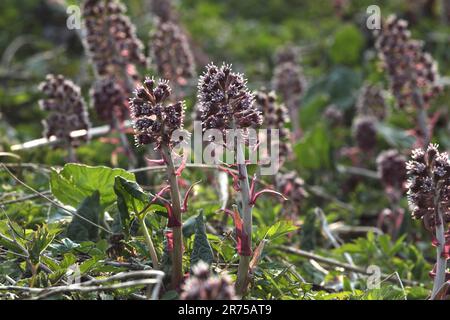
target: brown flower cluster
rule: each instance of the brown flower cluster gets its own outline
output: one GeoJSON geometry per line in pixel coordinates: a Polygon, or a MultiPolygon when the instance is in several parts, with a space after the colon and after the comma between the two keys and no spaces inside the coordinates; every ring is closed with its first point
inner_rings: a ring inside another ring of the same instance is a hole
{"type": "Polygon", "coordinates": [[[92,103],[101,120],[110,122],[112,127],[117,127],[115,117],[122,122],[128,115],[128,103],[127,98],[131,93],[134,87],[134,82],[138,80],[137,65],[146,66],[148,61],[143,52],[143,45],[136,35],[135,28],[125,13],[127,9],[117,0],[85,0],[82,10],[84,21],[84,43],[95,70],[97,79],[91,90],[92,103]]]}
{"type": "Polygon", "coordinates": [[[436,210],[440,210],[445,221],[443,222],[450,222],[450,161],[446,152],[439,153],[437,145],[430,144],[426,151],[419,149],[412,150],[412,160],[407,162],[407,168],[409,177],[408,184],[408,195],[409,205],[415,218],[423,220],[425,226],[428,230],[432,231],[437,224],[444,223],[438,220],[438,216],[436,210]]]}
{"type": "Polygon", "coordinates": [[[306,81],[301,68],[298,64],[298,54],[295,48],[290,46],[277,53],[276,60],[276,65],[273,78],[273,88],[281,97],[287,108],[291,111],[297,110],[300,106],[302,96],[306,88],[306,81]]]}
{"type": "Polygon", "coordinates": [[[237,298],[231,279],[225,275],[220,276],[212,275],[207,264],[201,261],[192,268],[192,276],[187,280],[182,289],[181,298],[183,300],[236,300],[237,298]]]}
{"type": "Polygon", "coordinates": [[[344,114],[336,105],[332,104],[328,106],[327,106],[323,113],[323,117],[333,126],[337,126],[341,124],[342,123],[344,119],[344,114]]]}
{"type": "MultiPolygon", "coordinates": [[[[255,100],[257,108],[261,112],[263,120],[263,126],[267,129],[279,129],[279,159],[285,159],[291,154],[292,150],[290,139],[290,130],[284,126],[289,122],[289,117],[288,112],[285,106],[277,103],[277,99],[276,94],[273,92],[258,91],[255,96],[255,100]]],[[[270,135],[269,131],[268,135],[270,135]]]]}
{"type": "Polygon", "coordinates": [[[90,126],[86,105],[79,88],[71,80],[67,80],[61,75],[47,75],[46,81],[40,84],[39,89],[47,97],[39,102],[41,108],[45,111],[49,111],[50,113],[46,120],[43,121],[44,125],[44,136],[48,138],[54,136],[72,146],[77,146],[82,141],[87,141],[89,135],[84,135],[81,137],[74,139],[70,135],[72,131],[79,130],[88,130],[90,126]]]}
{"type": "Polygon", "coordinates": [[[426,107],[431,99],[437,95],[441,89],[438,80],[439,76],[436,63],[429,53],[424,52],[422,43],[411,38],[411,34],[408,28],[408,23],[404,20],[400,19],[395,16],[390,16],[383,24],[382,30],[376,32],[376,48],[383,64],[389,75],[391,89],[400,108],[410,105],[419,108],[426,107]]]}
{"type": "Polygon", "coordinates": [[[86,46],[96,71],[98,75],[104,76],[117,75],[126,72],[134,73],[133,69],[135,65],[146,65],[147,60],[143,52],[143,45],[137,37],[134,26],[125,14],[125,8],[118,0],[85,0],[83,8],[84,25],[86,34],[85,40],[86,46]]]}
{"type": "Polygon", "coordinates": [[[152,54],[156,68],[160,76],[171,81],[173,83],[184,85],[186,84],[186,80],[194,76],[194,61],[187,38],[178,25],[172,22],[164,22],[161,20],[157,22],[156,30],[151,37],[151,42],[152,54]]]}
{"type": "Polygon", "coordinates": [[[353,124],[353,135],[357,145],[360,150],[367,152],[372,150],[376,147],[377,139],[377,131],[376,126],[377,120],[373,117],[364,116],[362,117],[357,117],[353,124]]]}
{"type": "Polygon", "coordinates": [[[387,109],[387,105],[381,88],[377,85],[366,84],[362,88],[358,96],[356,104],[357,114],[364,116],[373,116],[379,120],[383,120],[386,116],[387,109]]]}
{"type": "Polygon", "coordinates": [[[184,117],[184,102],[180,101],[173,103],[168,103],[167,100],[171,94],[171,89],[167,81],[161,80],[157,83],[152,79],[146,78],[142,86],[135,89],[134,97],[130,99],[131,109],[131,113],[135,134],[136,144],[141,145],[156,143],[158,147],[162,143],[169,145],[174,141],[171,141],[173,131],[178,129],[182,129],[184,117]]]}
{"type": "Polygon", "coordinates": [[[123,120],[128,116],[128,104],[124,97],[127,97],[127,92],[123,89],[125,88],[118,83],[121,83],[110,78],[104,78],[96,81],[90,91],[91,96],[91,100],[98,116],[101,120],[111,122],[115,118],[123,120]]]}
{"type": "Polygon", "coordinates": [[[394,188],[401,190],[403,185],[406,180],[407,173],[406,168],[406,158],[396,150],[392,149],[380,153],[376,160],[377,165],[378,173],[384,186],[394,188]]]}
{"type": "Polygon", "coordinates": [[[242,129],[250,127],[254,127],[262,123],[262,118],[260,113],[254,105],[254,98],[253,94],[249,92],[246,86],[246,81],[241,74],[233,72],[230,65],[223,64],[220,68],[211,63],[207,67],[207,69],[200,79],[198,86],[198,96],[200,107],[201,118],[204,129],[219,129],[223,130],[230,129],[242,129]]]}

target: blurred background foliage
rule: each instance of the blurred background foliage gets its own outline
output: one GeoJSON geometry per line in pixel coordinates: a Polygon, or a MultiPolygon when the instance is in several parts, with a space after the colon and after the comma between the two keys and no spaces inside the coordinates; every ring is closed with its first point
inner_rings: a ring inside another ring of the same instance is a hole
{"type": "MultiPolygon", "coordinates": [[[[365,82],[380,83],[387,89],[386,77],[379,66],[372,35],[365,26],[366,8],[374,3],[381,7],[382,18],[394,13],[408,20],[414,37],[424,41],[426,50],[438,61],[440,74],[445,79],[450,69],[450,26],[443,20],[439,1],[410,0],[349,0],[343,10],[338,10],[332,0],[174,0],[181,21],[206,64],[210,61],[232,63],[237,70],[246,74],[251,89],[270,88],[274,64],[274,56],[278,48],[288,44],[299,46],[301,53],[301,62],[308,84],[308,89],[303,99],[300,120],[304,135],[293,148],[298,161],[287,164],[288,168],[298,170],[308,185],[320,188],[328,197],[310,196],[303,204],[305,217],[311,217],[311,209],[320,205],[326,213],[328,222],[343,221],[351,225],[373,225],[380,211],[390,205],[378,180],[353,179],[337,173],[336,150],[353,145],[351,137],[351,124],[355,111],[355,103],[358,92],[365,82]],[[335,105],[345,114],[343,127],[334,127],[324,121],[322,113],[328,105],[335,105]],[[351,211],[340,201],[351,204],[351,211]]],[[[39,95],[37,87],[47,73],[63,74],[81,86],[87,101],[89,88],[94,78],[77,31],[66,29],[66,5],[80,3],[74,0],[0,0],[0,151],[8,151],[13,144],[41,137],[43,115],[38,106],[39,95]]],[[[385,239],[377,245],[361,237],[357,242],[348,244],[332,254],[338,256],[344,251],[355,254],[357,262],[363,264],[384,261],[389,265],[383,267],[390,272],[400,269],[402,276],[419,280],[427,279],[429,266],[414,246],[401,247],[397,242],[395,252],[386,247],[395,246],[385,239]]],[[[389,116],[378,129],[377,152],[393,147],[408,150],[414,141],[405,133],[415,121],[408,110],[394,110],[394,100],[389,98],[389,116]]],[[[151,0],[123,0],[140,38],[148,49],[149,35],[155,19],[150,10],[151,0]]],[[[97,139],[79,148],[77,154],[81,162],[93,165],[111,165],[111,154],[116,147],[97,139]]],[[[448,93],[446,89],[443,94],[433,105],[430,114],[437,110],[441,113],[434,134],[434,141],[439,143],[446,149],[450,149],[448,93]]],[[[21,153],[22,161],[59,165],[64,164],[64,152],[46,147],[21,153]]],[[[47,212],[44,207],[27,202],[28,207],[14,208],[8,214],[29,226],[45,220],[47,212]]],[[[418,223],[406,219],[403,229],[414,228],[408,239],[421,240],[419,248],[428,259],[433,251],[418,223]]],[[[32,185],[41,186],[48,181],[38,174],[26,174],[22,178],[32,185]]],[[[254,213],[261,224],[267,213],[271,222],[278,214],[276,209],[266,213],[257,208],[254,213]]],[[[303,218],[303,235],[318,229],[316,221],[303,218]]],[[[194,106],[196,85],[192,83],[187,96],[190,112],[194,106]]],[[[375,154],[359,163],[367,169],[375,170],[375,154]]],[[[317,248],[313,237],[302,237],[310,242],[301,244],[311,249],[317,248]]],[[[261,287],[261,296],[271,297],[279,294],[265,291],[269,287],[261,287]]],[[[195,181],[204,174],[195,171],[187,178],[195,181]]],[[[91,110],[90,115],[94,125],[102,124],[91,110]]],[[[269,268],[261,271],[259,282],[264,282],[269,268]]],[[[126,158],[122,156],[118,164],[126,168],[126,158]]],[[[6,193],[12,189],[5,182],[1,187],[6,193]]],[[[411,296],[423,297],[424,292],[410,292],[411,296]]],[[[339,164],[351,165],[350,161],[342,157],[339,164]]],[[[153,70],[140,70],[140,74],[155,74],[153,70]]],[[[201,74],[205,66],[197,64],[197,73],[201,74]]],[[[209,200],[208,189],[202,189],[204,197],[209,200]]],[[[401,206],[407,210],[406,200],[402,199],[401,206]]],[[[308,273],[308,266],[304,266],[304,272],[308,273]]]]}
{"type": "MultiPolygon", "coordinates": [[[[323,104],[334,103],[345,109],[352,106],[355,93],[362,84],[362,79],[376,80],[383,79],[374,57],[373,40],[365,25],[365,10],[369,5],[376,4],[380,6],[383,18],[394,12],[410,22],[414,37],[424,40],[427,48],[439,63],[442,75],[448,67],[450,54],[448,36],[449,27],[441,21],[438,1],[428,1],[434,3],[431,12],[426,12],[419,4],[427,1],[380,1],[360,0],[347,1],[345,8],[338,12],[332,0],[270,0],[262,2],[255,0],[238,1],[234,0],[186,0],[174,1],[183,24],[196,44],[206,54],[205,61],[228,62],[247,75],[251,88],[258,89],[262,86],[269,87],[277,48],[287,44],[293,44],[301,48],[302,65],[311,90],[305,100],[315,106],[320,95],[328,98],[323,104]]],[[[76,31],[66,29],[66,6],[79,1],[48,0],[2,0],[0,4],[0,54],[0,107],[5,121],[15,128],[15,141],[35,138],[40,135],[41,126],[38,120],[43,117],[37,105],[37,84],[49,73],[60,73],[72,78],[86,90],[92,79],[92,72],[87,63],[83,48],[76,31]]],[[[153,28],[153,17],[150,11],[150,0],[124,0],[140,38],[148,48],[149,31],[153,28]]],[[[203,65],[198,67],[200,73],[203,65]]],[[[448,139],[442,143],[449,143],[448,139]]]]}

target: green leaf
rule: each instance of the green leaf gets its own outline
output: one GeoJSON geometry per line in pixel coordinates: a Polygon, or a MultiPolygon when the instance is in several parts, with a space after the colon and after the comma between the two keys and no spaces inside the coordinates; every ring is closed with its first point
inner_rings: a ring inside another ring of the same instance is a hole
{"type": "MultiPolygon", "coordinates": [[[[67,237],[74,241],[82,241],[91,240],[95,241],[98,237],[99,233],[98,227],[92,224],[77,216],[74,216],[72,220],[67,229],[67,237]]],[[[100,206],[100,194],[98,191],[94,191],[91,196],[86,197],[83,201],[80,206],[77,210],[77,214],[94,223],[97,224],[99,223],[100,217],[102,210],[100,206]]]]}
{"type": "Polygon", "coordinates": [[[99,260],[97,257],[93,257],[93,258],[87,260],[80,264],[79,269],[81,274],[85,274],[90,271],[97,266],[100,265],[99,260]]]}
{"type": "Polygon", "coordinates": [[[56,250],[59,254],[63,253],[68,252],[81,246],[80,245],[80,244],[74,242],[68,238],[64,238],[60,240],[62,242],[59,244],[52,244],[50,247],[56,250]]]}
{"type": "Polygon", "coordinates": [[[114,225],[119,227],[119,228],[125,235],[129,236],[129,230],[132,219],[133,221],[132,213],[136,214],[142,211],[145,207],[149,201],[148,195],[146,195],[139,185],[135,182],[124,179],[123,177],[117,176],[115,179],[114,187],[114,191],[117,197],[117,201],[118,213],[115,218],[114,225]]]}
{"type": "Polygon", "coordinates": [[[196,216],[193,216],[189,218],[183,223],[182,229],[183,235],[185,238],[189,238],[190,237],[194,234],[196,230],[197,218],[196,216]]]}
{"type": "Polygon", "coordinates": [[[195,236],[194,241],[193,248],[190,259],[190,265],[193,266],[197,264],[201,260],[206,263],[211,264],[214,258],[212,249],[207,237],[205,223],[204,225],[203,214],[201,211],[196,218],[195,231],[195,236]]]}
{"type": "Polygon", "coordinates": [[[285,235],[289,233],[298,229],[298,227],[294,225],[291,221],[279,221],[270,227],[266,233],[265,238],[269,240],[273,240],[277,238],[285,235]]]}
{"type": "Polygon", "coordinates": [[[50,232],[46,226],[42,226],[37,229],[33,234],[31,241],[28,244],[28,248],[29,258],[33,264],[39,263],[41,254],[46,250],[55,237],[56,234],[54,232],[50,232]]]}
{"type": "Polygon", "coordinates": [[[87,197],[91,195],[94,191],[98,191],[100,195],[100,205],[103,211],[117,200],[114,191],[115,176],[120,176],[131,181],[135,181],[135,175],[122,169],[117,168],[113,169],[108,167],[102,166],[95,167],[78,164],[66,164],[62,170],[58,172],[54,168],[51,173],[50,184],[52,194],[60,201],[75,208],[87,197]]]}

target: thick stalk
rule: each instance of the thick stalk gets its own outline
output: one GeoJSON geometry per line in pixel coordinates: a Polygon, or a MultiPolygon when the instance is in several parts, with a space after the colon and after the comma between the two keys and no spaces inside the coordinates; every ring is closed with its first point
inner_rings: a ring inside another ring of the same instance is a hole
{"type": "MultiPolygon", "coordinates": [[[[182,223],[181,206],[181,198],[174,164],[172,158],[170,148],[164,144],[160,148],[167,166],[167,174],[169,182],[171,195],[173,215],[176,221],[182,223]]],[[[183,258],[183,245],[182,230],[181,226],[172,226],[173,236],[172,280],[172,289],[177,289],[182,280],[183,276],[182,256],[183,258]]]]}
{"type": "Polygon", "coordinates": [[[436,215],[437,215],[435,231],[436,231],[436,239],[438,243],[437,248],[437,252],[436,271],[433,288],[432,292],[431,299],[434,299],[436,295],[444,284],[445,283],[446,265],[446,259],[443,255],[445,244],[445,238],[444,223],[443,216],[441,211],[439,202],[440,196],[440,189],[439,187],[436,193],[435,200],[436,215]]]}
{"type": "MultiPolygon", "coordinates": [[[[236,147],[237,151],[237,161],[239,177],[239,184],[241,196],[240,211],[243,222],[243,231],[247,234],[248,244],[248,248],[252,248],[252,207],[250,204],[250,189],[246,164],[245,163],[245,157],[242,143],[239,139],[236,147]]],[[[248,283],[249,267],[251,256],[240,255],[236,284],[236,292],[241,295],[245,293],[247,288],[248,283]]]]}
{"type": "Polygon", "coordinates": [[[143,217],[139,219],[142,228],[144,233],[145,241],[147,245],[150,255],[152,261],[153,269],[158,269],[159,267],[158,259],[156,251],[154,247],[153,242],[150,235],[147,227],[145,221],[145,214],[143,217]]]}

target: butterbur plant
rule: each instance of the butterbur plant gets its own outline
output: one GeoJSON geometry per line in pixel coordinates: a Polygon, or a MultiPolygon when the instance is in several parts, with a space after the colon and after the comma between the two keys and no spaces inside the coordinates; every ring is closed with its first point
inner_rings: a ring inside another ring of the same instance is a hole
{"type": "MultiPolygon", "coordinates": [[[[162,161],[166,166],[168,180],[171,197],[171,203],[164,202],[168,212],[168,228],[172,228],[172,286],[174,289],[178,288],[182,280],[183,274],[182,258],[183,254],[182,223],[182,208],[181,197],[178,182],[178,176],[181,172],[176,170],[172,156],[172,150],[177,141],[172,141],[172,135],[175,130],[183,129],[184,109],[184,102],[181,101],[173,103],[168,102],[171,94],[171,89],[167,81],[163,80],[156,81],[150,78],[146,78],[143,84],[135,90],[134,95],[130,100],[132,121],[135,133],[135,137],[137,145],[142,145],[155,144],[156,148],[160,153],[162,157],[162,161]]],[[[162,192],[167,191],[167,189],[163,189],[162,192]]]]}
{"type": "Polygon", "coordinates": [[[173,22],[165,22],[161,20],[157,22],[155,31],[151,36],[151,40],[152,56],[159,75],[164,78],[170,80],[171,83],[183,86],[187,84],[187,80],[194,76],[194,61],[187,38],[177,24],[173,22]]]}
{"type": "Polygon", "coordinates": [[[272,82],[273,88],[282,99],[288,110],[290,115],[294,133],[294,136],[298,136],[300,132],[300,127],[299,112],[301,105],[301,100],[306,88],[306,81],[302,69],[298,63],[298,53],[295,47],[288,46],[277,53],[276,60],[276,65],[274,71],[272,82]]]}
{"type": "MultiPolygon", "coordinates": [[[[84,28],[85,36],[85,43],[96,72],[100,76],[119,76],[119,79],[125,75],[136,78],[135,65],[146,65],[147,59],[143,53],[143,45],[137,37],[134,26],[125,14],[126,10],[124,6],[117,0],[85,0],[83,7],[84,28]]],[[[127,83],[131,90],[134,86],[132,83],[127,83]]]]}
{"type": "Polygon", "coordinates": [[[353,129],[353,136],[357,146],[361,151],[368,152],[373,151],[376,146],[377,140],[377,130],[376,125],[377,121],[376,118],[368,116],[357,117],[354,121],[352,131],[353,129]]]}
{"type": "Polygon", "coordinates": [[[91,99],[92,103],[99,118],[104,121],[112,123],[116,118],[120,124],[128,115],[128,102],[122,97],[126,96],[126,93],[121,85],[110,78],[104,78],[96,81],[90,91],[91,99]]]}
{"type": "Polygon", "coordinates": [[[236,300],[237,298],[234,287],[229,276],[227,275],[212,275],[208,265],[202,261],[201,261],[192,267],[192,274],[182,287],[182,292],[180,298],[183,300],[236,300]]]}
{"type": "Polygon", "coordinates": [[[123,122],[128,115],[128,103],[127,98],[132,92],[138,79],[137,66],[145,67],[148,63],[143,51],[143,45],[136,35],[135,27],[126,15],[126,8],[118,0],[85,0],[82,7],[83,21],[83,40],[85,47],[95,71],[96,81],[91,90],[92,103],[100,119],[109,122],[112,130],[118,130],[124,150],[129,159],[130,167],[134,167],[138,163],[124,133],[123,122]]]}
{"type": "Polygon", "coordinates": [[[387,106],[383,92],[381,87],[377,85],[365,84],[361,89],[356,102],[356,107],[358,115],[365,116],[372,116],[381,121],[386,117],[387,110],[387,106]]]}
{"type": "Polygon", "coordinates": [[[379,154],[376,160],[378,174],[384,187],[388,190],[388,194],[391,190],[398,194],[394,196],[397,201],[400,197],[400,194],[397,193],[401,192],[401,191],[406,180],[406,158],[395,149],[387,150],[379,154]]]}
{"type": "MultiPolygon", "coordinates": [[[[223,131],[233,129],[244,129],[257,126],[262,123],[262,118],[254,103],[254,98],[253,94],[249,92],[246,86],[246,81],[241,74],[234,73],[229,65],[223,64],[220,68],[211,63],[206,67],[206,71],[201,77],[198,86],[198,97],[200,105],[200,110],[201,118],[204,130],[211,129],[215,129],[223,131]]],[[[242,224],[242,228],[235,228],[240,231],[241,245],[238,249],[240,257],[236,286],[237,292],[240,294],[246,291],[249,279],[249,266],[251,257],[252,239],[252,208],[254,204],[253,197],[251,193],[249,179],[245,159],[244,148],[242,141],[242,137],[238,137],[238,141],[235,152],[235,162],[237,165],[238,171],[236,188],[240,194],[238,208],[239,215],[236,216],[235,223],[242,224]]]]}
{"type": "Polygon", "coordinates": [[[450,221],[450,161],[446,152],[439,153],[437,145],[430,144],[426,150],[418,149],[413,150],[410,161],[407,164],[407,168],[409,177],[408,186],[408,198],[413,217],[422,220],[426,229],[431,232],[433,239],[433,244],[437,249],[436,265],[431,273],[434,278],[434,283],[431,298],[434,299],[442,288],[445,282],[450,279],[450,275],[447,271],[447,261],[450,256],[450,232],[447,228],[450,221]]]}
{"type": "MultiPolygon", "coordinates": [[[[277,103],[277,98],[275,92],[271,91],[272,92],[258,91],[255,96],[255,102],[263,117],[263,125],[267,131],[268,139],[270,136],[270,129],[277,129],[279,134],[278,140],[279,148],[279,158],[281,163],[285,161],[291,154],[292,150],[290,134],[290,130],[285,127],[289,122],[289,115],[285,106],[277,103]]],[[[270,145],[272,141],[268,141],[268,145],[270,145]]]]}
{"type": "Polygon", "coordinates": [[[48,117],[43,121],[44,127],[44,137],[49,138],[53,136],[60,140],[61,145],[63,145],[68,149],[69,155],[68,160],[72,162],[76,160],[73,148],[78,146],[82,142],[86,142],[89,136],[86,134],[75,138],[71,136],[71,131],[82,130],[89,131],[90,125],[87,111],[86,104],[81,94],[80,88],[71,81],[66,79],[61,75],[55,75],[49,74],[46,78],[39,86],[40,91],[47,97],[39,101],[41,109],[49,112],[48,117]]]}
{"type": "Polygon", "coordinates": [[[406,181],[407,174],[406,165],[406,158],[395,149],[387,150],[379,154],[376,160],[378,175],[384,188],[385,193],[390,201],[391,209],[385,209],[380,215],[378,225],[381,226],[385,223],[385,218],[388,218],[392,223],[388,227],[392,236],[396,236],[403,221],[404,215],[404,211],[399,204],[404,192],[404,185],[406,181]]]}
{"type": "Polygon", "coordinates": [[[431,133],[429,128],[426,110],[429,106],[431,100],[442,90],[438,82],[439,76],[436,63],[430,54],[426,53],[423,49],[423,44],[419,41],[412,39],[407,22],[395,16],[390,16],[383,24],[382,29],[375,32],[376,38],[376,48],[385,69],[388,74],[390,83],[390,88],[400,108],[407,107],[415,107],[417,114],[417,120],[423,145],[427,145],[430,140],[431,133]]]}

